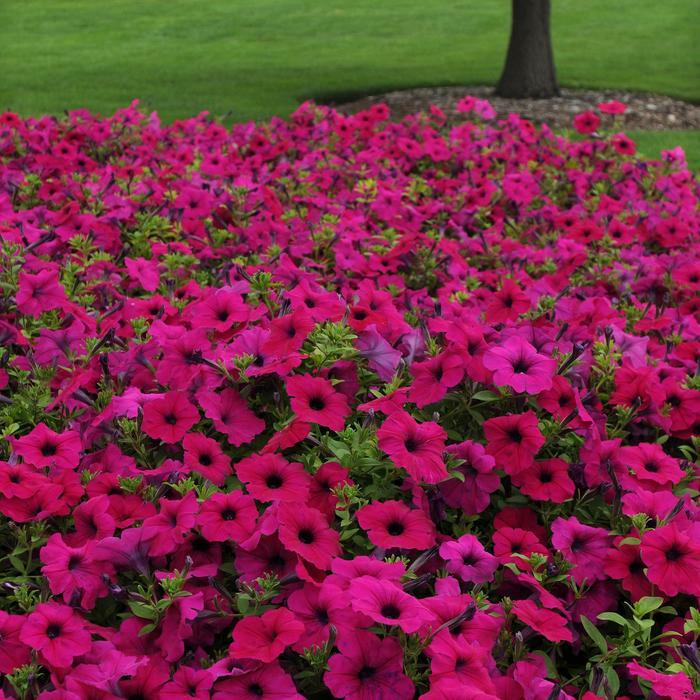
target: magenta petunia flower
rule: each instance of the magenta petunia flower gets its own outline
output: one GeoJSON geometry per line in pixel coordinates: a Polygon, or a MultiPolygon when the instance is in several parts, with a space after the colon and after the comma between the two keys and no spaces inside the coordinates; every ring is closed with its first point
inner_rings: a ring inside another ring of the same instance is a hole
{"type": "Polygon", "coordinates": [[[185,435],[200,419],[199,412],[183,392],[169,392],[159,399],[149,402],[144,406],[143,413],[142,429],[149,436],[167,443],[179,442],[185,435]]]}
{"type": "Polygon", "coordinates": [[[493,383],[500,386],[509,386],[517,393],[536,394],[550,389],[556,369],[556,361],[537,352],[533,346],[520,336],[514,334],[500,345],[491,348],[484,353],[483,362],[485,367],[493,372],[493,383]]]}
{"type": "Polygon", "coordinates": [[[66,307],[68,300],[64,288],[60,283],[58,274],[57,269],[44,269],[35,274],[20,272],[18,278],[19,285],[16,297],[17,308],[23,313],[38,318],[43,312],[66,307]]]}
{"type": "Polygon", "coordinates": [[[270,610],[259,616],[252,616],[246,617],[237,622],[233,630],[233,641],[229,648],[229,653],[233,658],[242,659],[253,659],[268,663],[279,657],[286,648],[296,642],[305,630],[303,624],[297,620],[293,613],[284,608],[270,610]]]}
{"type": "Polygon", "coordinates": [[[226,435],[230,444],[237,446],[248,443],[265,429],[265,422],[256,415],[249,407],[246,401],[235,389],[227,388],[219,393],[211,392],[200,392],[197,396],[198,402],[206,417],[212,421],[216,430],[226,435]]]}
{"type": "Polygon", "coordinates": [[[573,516],[567,519],[560,517],[556,518],[551,526],[552,536],[552,545],[563,554],[564,558],[573,565],[571,575],[579,585],[586,579],[590,582],[605,579],[604,564],[612,539],[607,530],[582,524],[573,516]]]}
{"type": "Polygon", "coordinates": [[[674,522],[644,533],[641,542],[641,559],[648,568],[647,575],[649,580],[667,595],[673,596],[682,592],[697,596],[700,595],[700,580],[697,575],[700,570],[700,545],[698,541],[700,528],[694,526],[684,532],[674,522]]]}
{"type": "Polygon", "coordinates": [[[227,476],[231,475],[231,462],[229,458],[223,451],[217,441],[199,433],[187,433],[183,440],[184,455],[183,459],[185,467],[189,470],[198,472],[207,479],[217,486],[222,486],[227,476]]]}
{"type": "Polygon", "coordinates": [[[573,634],[566,619],[554,611],[538,607],[534,600],[518,600],[513,603],[512,610],[516,617],[523,623],[553,642],[559,642],[564,641],[573,642],[573,634]]]}
{"type": "Polygon", "coordinates": [[[70,607],[52,602],[39,604],[27,618],[25,623],[20,632],[20,640],[29,647],[37,651],[48,666],[61,669],[68,668],[73,662],[75,658],[87,652],[91,646],[91,636],[83,620],[70,607]]]}
{"type": "Polygon", "coordinates": [[[336,431],[342,431],[345,425],[345,419],[350,412],[346,396],[334,389],[330,381],[321,377],[314,377],[310,375],[295,375],[287,378],[285,386],[290,399],[291,408],[298,417],[303,421],[324,426],[336,431]]]}
{"type": "Polygon", "coordinates": [[[244,494],[240,491],[235,491],[228,493],[216,493],[202,503],[196,521],[204,538],[210,542],[222,542],[229,541],[240,543],[248,539],[253,534],[258,516],[258,512],[253,498],[244,494]]]}
{"type": "Polygon", "coordinates": [[[319,511],[300,504],[285,503],[280,506],[278,514],[280,541],[290,550],[320,569],[329,569],[333,558],[340,555],[339,536],[338,532],[330,528],[325,518],[319,511]]]}
{"type": "Polygon", "coordinates": [[[356,514],[358,522],[367,533],[370,540],[375,546],[384,548],[427,549],[435,543],[436,533],[434,524],[422,511],[409,508],[403,501],[390,500],[390,501],[371,503],[359,509],[356,514]]]}
{"type": "Polygon", "coordinates": [[[350,582],[349,593],[353,609],[366,615],[376,622],[392,626],[397,626],[407,633],[416,632],[423,624],[431,619],[432,615],[423,607],[419,601],[392,582],[385,579],[378,579],[371,576],[361,576],[350,582]]]}
{"type": "Polygon", "coordinates": [[[15,440],[13,444],[13,450],[27,463],[37,467],[57,467],[63,469],[75,469],[78,465],[82,448],[80,436],[75,431],[67,431],[63,433],[56,433],[41,422],[28,434],[15,440]]]}
{"type": "Polygon", "coordinates": [[[31,657],[31,647],[20,640],[21,631],[27,621],[25,616],[10,614],[4,611],[0,611],[0,673],[10,674],[16,669],[28,663],[31,657]]]}
{"type": "Polygon", "coordinates": [[[237,476],[246,486],[249,493],[258,500],[263,501],[295,502],[300,503],[304,502],[309,491],[311,478],[299,462],[288,462],[282,455],[270,454],[248,456],[236,464],[234,468],[237,476]]]}
{"type": "Polygon", "coordinates": [[[447,433],[435,422],[417,423],[407,412],[394,412],[382,425],[377,432],[379,448],[386,452],[396,465],[405,468],[414,479],[428,483],[436,483],[447,476],[443,455],[447,433]]]}
{"type": "Polygon", "coordinates": [[[481,584],[492,580],[494,573],[498,567],[498,561],[494,556],[488,553],[475,536],[469,534],[465,534],[455,541],[448,541],[440,545],[439,552],[440,556],[446,563],[446,567],[449,572],[455,574],[464,581],[476,584],[481,584]]]}
{"type": "Polygon", "coordinates": [[[545,444],[545,439],[538,427],[538,421],[536,415],[531,410],[521,414],[513,414],[491,418],[484,421],[483,427],[487,442],[486,452],[496,458],[496,463],[510,475],[516,474],[531,466],[538,451],[545,444]]]}
{"type": "Polygon", "coordinates": [[[324,682],[330,690],[334,697],[349,700],[369,700],[369,698],[382,698],[386,700],[405,700],[414,696],[414,684],[403,672],[403,651],[398,641],[391,637],[380,638],[368,632],[356,631],[338,642],[339,653],[332,655],[328,662],[328,670],[324,675],[324,682]]]}

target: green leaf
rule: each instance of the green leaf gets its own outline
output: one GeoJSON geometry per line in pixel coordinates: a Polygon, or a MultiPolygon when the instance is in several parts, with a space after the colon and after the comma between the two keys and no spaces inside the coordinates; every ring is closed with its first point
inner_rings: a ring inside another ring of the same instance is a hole
{"type": "Polygon", "coordinates": [[[634,607],[636,614],[640,617],[644,617],[658,608],[664,603],[663,598],[659,597],[655,597],[647,596],[649,597],[644,597],[635,603],[634,607]]]}
{"type": "Polygon", "coordinates": [[[586,632],[599,649],[604,654],[608,652],[608,646],[606,640],[596,627],[587,617],[582,615],[581,618],[581,622],[586,632]]]}
{"type": "Polygon", "coordinates": [[[598,615],[598,619],[601,620],[613,622],[623,627],[628,627],[628,621],[623,617],[617,613],[611,612],[605,612],[598,615]]]}
{"type": "Polygon", "coordinates": [[[614,668],[610,667],[606,672],[606,676],[608,683],[610,691],[610,695],[613,699],[617,697],[620,689],[620,680],[618,675],[614,668]]]}
{"type": "Polygon", "coordinates": [[[157,620],[157,614],[155,610],[150,606],[146,604],[136,601],[129,601],[128,603],[131,610],[136,616],[142,618],[152,620],[157,620]]]}
{"type": "Polygon", "coordinates": [[[635,537],[626,537],[620,541],[619,544],[620,546],[625,545],[638,545],[642,542],[639,538],[635,537]]]}
{"type": "Polygon", "coordinates": [[[484,402],[497,401],[502,397],[490,391],[484,390],[485,391],[480,391],[474,394],[472,398],[484,402]]]}

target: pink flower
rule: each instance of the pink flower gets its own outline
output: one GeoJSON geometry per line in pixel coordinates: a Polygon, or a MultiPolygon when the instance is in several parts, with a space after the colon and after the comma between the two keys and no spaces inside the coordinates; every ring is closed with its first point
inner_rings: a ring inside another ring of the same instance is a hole
{"type": "Polygon", "coordinates": [[[387,700],[405,700],[414,696],[414,684],[403,674],[403,651],[398,641],[390,636],[381,640],[373,634],[362,631],[356,631],[338,642],[339,653],[332,655],[328,662],[328,670],[324,675],[324,682],[330,690],[334,697],[349,700],[369,700],[369,698],[381,698],[387,700]]]}
{"type": "Polygon", "coordinates": [[[324,426],[336,431],[342,431],[345,425],[345,419],[350,412],[346,397],[341,393],[336,391],[330,381],[326,379],[309,375],[296,375],[286,378],[286,389],[289,396],[291,407],[300,420],[324,426]]]}
{"type": "Polygon", "coordinates": [[[45,663],[51,667],[60,668],[67,668],[72,664],[75,658],[87,652],[91,646],[91,635],[87,630],[85,624],[74,612],[72,608],[52,602],[39,604],[28,617],[20,632],[20,640],[29,647],[39,652],[45,663]]]}
{"type": "Polygon", "coordinates": [[[375,578],[371,576],[360,576],[350,583],[349,591],[351,603],[353,609],[366,615],[376,622],[392,626],[398,626],[408,634],[416,631],[431,618],[431,614],[416,599],[388,580],[375,578]]]}
{"type": "Polygon", "coordinates": [[[606,529],[581,524],[576,516],[566,519],[559,517],[555,519],[551,526],[552,536],[552,545],[563,554],[566,560],[574,565],[571,574],[575,581],[580,585],[585,580],[592,581],[605,579],[604,568],[605,559],[611,545],[611,537],[606,529]]]}
{"type": "Polygon", "coordinates": [[[543,608],[539,608],[535,602],[531,600],[519,600],[514,602],[512,608],[513,612],[519,620],[541,634],[550,641],[555,642],[559,642],[564,641],[573,642],[573,635],[567,624],[567,620],[556,612],[543,608]]]}
{"type": "Polygon", "coordinates": [[[647,578],[667,595],[673,596],[682,592],[694,595],[700,595],[700,580],[697,575],[700,570],[700,546],[697,541],[700,528],[694,528],[688,531],[682,531],[674,522],[643,534],[641,544],[641,558],[648,569],[647,578]]]}
{"type": "Polygon", "coordinates": [[[574,126],[577,131],[582,134],[590,134],[594,133],[600,124],[600,117],[591,111],[586,111],[576,115],[574,118],[574,126]]]}
{"type": "Polygon", "coordinates": [[[43,312],[55,309],[60,309],[66,306],[68,302],[64,288],[59,282],[57,270],[51,269],[44,269],[35,274],[20,272],[18,277],[19,287],[16,297],[17,308],[23,313],[38,318],[43,312]]]}
{"type": "Polygon", "coordinates": [[[485,367],[493,372],[493,384],[508,386],[518,393],[536,394],[551,389],[553,379],[556,369],[556,362],[552,359],[538,353],[533,346],[517,334],[504,341],[502,345],[491,348],[484,354],[483,361],[485,367]]]}
{"type": "Polygon", "coordinates": [[[386,548],[427,549],[434,544],[436,535],[435,528],[432,522],[422,511],[410,509],[403,501],[390,500],[383,502],[374,502],[360,508],[356,514],[358,522],[363,529],[367,531],[370,541],[376,546],[386,548]]]}
{"type": "Polygon", "coordinates": [[[407,413],[400,411],[392,414],[377,431],[379,448],[386,452],[396,465],[405,468],[414,479],[428,483],[436,483],[448,475],[443,458],[446,435],[445,431],[435,422],[418,423],[407,413]]]}
{"type": "Polygon", "coordinates": [[[182,392],[169,392],[159,399],[149,402],[144,406],[143,413],[142,429],[146,434],[155,439],[159,439],[166,443],[174,443],[180,441],[191,427],[199,421],[200,416],[198,411],[182,392]]]}
{"type": "Polygon", "coordinates": [[[545,439],[539,430],[537,418],[533,411],[528,411],[522,414],[500,416],[484,420],[483,428],[487,441],[486,451],[496,459],[496,463],[500,466],[509,474],[516,474],[531,466],[538,451],[545,444],[545,439]]]}
{"type": "Polygon", "coordinates": [[[263,615],[245,617],[236,624],[233,631],[233,641],[229,648],[229,653],[233,658],[242,659],[253,659],[268,663],[279,657],[286,648],[296,642],[304,632],[304,627],[289,610],[282,608],[267,611],[263,615]]]}
{"type": "Polygon", "coordinates": [[[476,584],[481,584],[492,580],[494,573],[498,567],[498,560],[486,551],[477,538],[473,535],[465,534],[455,541],[448,541],[440,545],[439,553],[441,558],[447,562],[446,570],[459,576],[462,580],[476,584]]]}
{"type": "Polygon", "coordinates": [[[57,467],[63,469],[74,469],[78,466],[82,445],[79,435],[73,431],[69,431],[59,434],[50,429],[42,422],[37,425],[31,432],[14,442],[14,451],[23,458],[25,462],[37,467],[57,467]]]}
{"type": "Polygon", "coordinates": [[[318,510],[299,504],[286,503],[281,505],[278,513],[280,541],[289,549],[294,552],[320,569],[329,569],[333,557],[340,555],[339,534],[328,526],[327,521],[318,510]]]}

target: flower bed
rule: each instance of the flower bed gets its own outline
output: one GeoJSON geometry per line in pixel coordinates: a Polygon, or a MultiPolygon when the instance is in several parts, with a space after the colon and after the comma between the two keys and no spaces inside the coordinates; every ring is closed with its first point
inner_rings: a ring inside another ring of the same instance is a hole
{"type": "Polygon", "coordinates": [[[700,571],[700,516],[696,462],[700,446],[698,187],[677,150],[657,162],[636,161],[632,142],[613,128],[617,105],[577,117],[576,127],[590,139],[574,143],[512,115],[497,123],[487,102],[464,99],[470,121],[446,129],[440,110],[391,124],[382,105],[351,117],[306,103],[289,120],[225,127],[202,116],[166,126],[130,107],[105,120],[77,111],[60,120],[0,116],[1,353],[0,364],[0,557],[0,670],[5,698],[292,698],[536,700],[607,697],[697,698],[700,571]]]}

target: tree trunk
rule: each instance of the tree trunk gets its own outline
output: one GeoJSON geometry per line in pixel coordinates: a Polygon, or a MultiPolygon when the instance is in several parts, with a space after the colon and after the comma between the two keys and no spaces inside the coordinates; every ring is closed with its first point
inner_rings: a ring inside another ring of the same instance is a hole
{"type": "Polygon", "coordinates": [[[551,97],[559,94],[556,77],[550,30],[550,0],[512,0],[512,19],[511,34],[505,66],[496,89],[496,94],[503,97],[522,98],[542,98],[551,97]]]}

